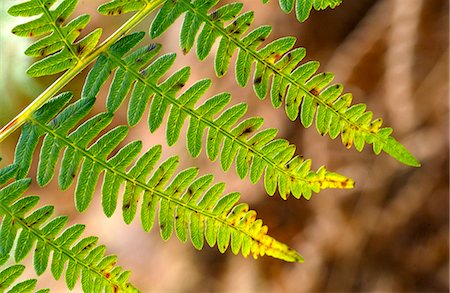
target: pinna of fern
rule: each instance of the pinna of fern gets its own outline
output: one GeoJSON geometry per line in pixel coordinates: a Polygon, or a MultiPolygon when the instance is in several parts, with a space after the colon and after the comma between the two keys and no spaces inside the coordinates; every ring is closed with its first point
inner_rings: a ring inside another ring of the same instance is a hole
{"type": "Polygon", "coordinates": [[[19,36],[26,37],[41,37],[27,48],[25,54],[32,57],[45,57],[34,63],[26,72],[33,77],[58,73],[66,70],[74,66],[86,55],[95,48],[100,38],[102,31],[99,27],[80,40],[75,42],[82,30],[86,27],[90,20],[90,15],[84,14],[75,18],[66,24],[64,23],[72,14],[77,4],[78,0],[66,0],[61,2],[55,9],[50,10],[57,0],[50,0],[46,1],[38,0],[30,0],[13,6],[7,11],[11,16],[32,17],[38,17],[30,21],[19,25],[13,28],[12,33],[19,36]]]}
{"type": "MultiPolygon", "coordinates": [[[[253,63],[257,64],[253,78],[254,91],[260,99],[264,99],[270,91],[272,103],[275,108],[281,107],[284,101],[287,116],[292,120],[299,118],[304,127],[310,127],[314,122],[318,131],[323,135],[327,134],[334,139],[340,135],[344,145],[348,148],[354,145],[358,151],[362,151],[366,143],[373,145],[374,154],[379,154],[382,150],[406,165],[419,166],[419,162],[411,155],[407,149],[391,136],[392,128],[382,127],[382,118],[372,119],[373,113],[366,110],[366,106],[362,104],[352,105],[352,94],[344,94],[342,85],[330,85],[333,78],[332,73],[316,73],[320,63],[313,61],[301,63],[305,56],[305,50],[301,48],[293,48],[296,41],[295,37],[284,37],[273,41],[262,48],[258,49],[271,33],[271,26],[261,26],[244,35],[250,29],[254,16],[252,11],[241,14],[243,3],[233,3],[224,5],[209,13],[219,0],[199,1],[179,0],[165,2],[152,22],[150,33],[152,38],[158,37],[180,16],[185,13],[180,35],[180,45],[185,53],[189,52],[196,42],[196,54],[202,61],[209,55],[216,40],[220,39],[215,58],[215,72],[219,77],[226,74],[232,56],[237,49],[236,80],[240,86],[245,86],[249,80],[253,63]]],[[[126,5],[124,1],[116,0],[106,4],[100,12],[106,14],[116,14],[126,5]]],[[[130,8],[126,12],[134,10],[130,8]]]]}
{"type": "MultiPolygon", "coordinates": [[[[5,268],[0,271],[0,292],[13,293],[29,293],[33,292],[36,286],[37,280],[35,279],[30,279],[16,283],[16,281],[22,274],[25,269],[25,265],[15,264],[5,268]]],[[[34,292],[38,293],[47,293],[51,291],[48,289],[42,289],[34,292]]]]}
{"type": "Polygon", "coordinates": [[[102,188],[102,206],[105,214],[110,217],[116,210],[119,193],[123,194],[122,210],[124,221],[129,224],[135,217],[140,203],[140,217],[144,231],[151,231],[156,215],[162,238],[166,240],[172,235],[174,229],[177,236],[184,243],[189,237],[195,248],[202,249],[205,241],[211,246],[217,245],[222,254],[230,247],[234,255],[241,251],[244,256],[251,254],[255,257],[266,255],[292,262],[304,260],[299,254],[284,244],[267,235],[267,227],[256,216],[256,212],[249,209],[247,204],[238,202],[239,194],[235,192],[222,196],[225,185],[221,183],[213,184],[213,175],[198,176],[198,168],[188,168],[174,175],[179,161],[178,157],[171,157],[155,168],[161,154],[161,146],[156,146],[139,156],[142,146],[141,141],[133,141],[121,148],[115,155],[111,156],[112,151],[125,139],[129,128],[125,126],[118,126],[94,141],[95,137],[111,123],[112,113],[101,113],[85,121],[77,129],[72,130],[88,113],[92,107],[95,99],[91,98],[84,98],[62,109],[73,96],[69,93],[64,93],[51,100],[33,115],[24,127],[16,149],[15,162],[18,166],[17,180],[25,176],[30,166],[33,153],[41,136],[45,136],[41,147],[37,175],[37,183],[41,186],[47,185],[54,175],[59,155],[63,152],[58,180],[61,189],[67,189],[78,175],[75,191],[75,207],[81,212],[87,209],[91,201],[100,176],[104,172],[102,188]],[[125,183],[125,188],[121,193],[120,186],[125,183]]]}
{"type": "MultiPolygon", "coordinates": [[[[79,239],[86,226],[79,224],[73,225],[63,230],[68,221],[68,217],[62,216],[51,218],[55,207],[47,205],[36,209],[39,200],[39,196],[22,196],[30,186],[31,179],[21,179],[5,185],[9,181],[14,177],[19,169],[19,165],[10,165],[0,170],[0,185],[4,185],[0,190],[0,215],[1,219],[0,232],[0,265],[4,265],[13,254],[15,263],[21,262],[31,251],[33,255],[33,265],[37,275],[41,275],[46,271],[49,264],[51,272],[55,279],[59,279],[65,271],[65,281],[69,289],[73,289],[76,283],[81,278],[82,291],[89,292],[137,292],[132,284],[128,283],[130,273],[115,265],[117,257],[113,255],[105,255],[105,246],[97,244],[98,238],[92,236],[79,239]]],[[[7,289],[17,277],[23,272],[24,266],[17,265],[4,269],[0,274],[0,289],[7,289]]],[[[16,284],[9,292],[32,292],[36,284],[36,280],[32,279],[16,284]]],[[[37,292],[49,292],[46,290],[41,290],[37,292]]]]}
{"type": "Polygon", "coordinates": [[[83,90],[83,96],[96,97],[111,73],[115,72],[113,81],[109,90],[106,105],[109,112],[114,113],[120,106],[131,91],[127,117],[129,125],[134,126],[141,120],[149,102],[151,102],[148,118],[148,125],[152,133],[162,125],[164,115],[169,112],[166,135],[168,144],[173,145],[178,139],[185,120],[189,117],[189,125],[186,137],[188,151],[193,157],[197,157],[201,151],[203,134],[207,129],[206,152],[209,159],[214,162],[219,156],[222,169],[227,172],[235,159],[236,172],[242,179],[249,173],[250,181],[255,183],[264,175],[264,181],[267,193],[272,196],[277,188],[281,197],[285,199],[291,194],[297,198],[301,196],[310,199],[312,191],[317,192],[325,188],[351,188],[354,184],[352,180],[336,173],[327,171],[325,167],[321,167],[317,172],[311,171],[311,161],[295,156],[295,146],[283,139],[275,139],[277,129],[265,129],[255,133],[262,125],[263,119],[259,117],[251,117],[237,124],[247,110],[247,105],[243,103],[226,108],[230,100],[230,95],[226,93],[217,94],[199,106],[193,107],[211,85],[211,80],[205,79],[197,82],[186,90],[177,98],[176,95],[189,79],[189,67],[182,68],[163,81],[159,82],[162,76],[168,71],[175,61],[175,54],[167,54],[153,60],[161,47],[159,44],[151,44],[138,49],[123,57],[128,52],[142,40],[144,33],[134,33],[123,38],[101,55],[87,77],[83,90]]]}

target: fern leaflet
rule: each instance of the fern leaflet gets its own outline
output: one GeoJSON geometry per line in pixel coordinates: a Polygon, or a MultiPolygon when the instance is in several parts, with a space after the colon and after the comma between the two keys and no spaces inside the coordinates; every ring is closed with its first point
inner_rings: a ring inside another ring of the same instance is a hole
{"type": "Polygon", "coordinates": [[[265,171],[265,186],[269,195],[273,195],[278,187],[281,197],[285,199],[291,192],[297,199],[302,195],[309,200],[313,191],[317,192],[325,188],[352,188],[353,181],[341,175],[327,171],[324,166],[317,172],[311,171],[311,160],[305,161],[294,155],[296,147],[283,139],[274,139],[277,129],[265,129],[247,138],[261,127],[263,119],[259,117],[249,118],[236,125],[237,121],[246,113],[247,105],[242,103],[222,111],[230,101],[230,95],[226,93],[216,95],[194,109],[195,103],[200,99],[211,84],[210,80],[200,80],[175,99],[176,93],[184,86],[189,76],[189,68],[183,68],[158,85],[158,80],[166,73],[175,61],[175,54],[165,54],[146,67],[147,62],[153,59],[161,47],[159,44],[152,44],[139,49],[123,58],[124,54],[136,45],[143,37],[145,33],[135,33],[120,40],[100,57],[88,75],[83,91],[83,96],[95,97],[112,72],[116,70],[107,100],[107,108],[109,112],[115,112],[123,102],[134,83],[128,109],[128,123],[133,126],[140,121],[151,98],[151,103],[148,121],[151,133],[159,128],[171,103],[167,126],[167,143],[172,146],[178,139],[185,120],[189,115],[190,121],[187,136],[187,148],[192,156],[196,157],[201,152],[203,132],[208,128],[207,155],[213,162],[220,155],[222,170],[228,171],[236,157],[236,171],[242,179],[249,173],[251,182],[256,183],[265,171]],[[220,112],[219,118],[212,119],[220,112]]]}
{"type": "Polygon", "coordinates": [[[3,185],[9,181],[10,179],[14,178],[18,170],[18,166],[14,164],[11,164],[0,169],[0,186],[3,185]]]}
{"type": "MultiPolygon", "coordinates": [[[[15,284],[16,279],[20,277],[25,269],[25,266],[17,264],[3,269],[0,272],[0,292],[13,293],[29,293],[33,292],[33,291],[36,286],[37,280],[35,279],[29,279],[15,284]]],[[[37,293],[47,293],[51,291],[48,289],[42,289],[35,292],[37,293]]]]}
{"type": "MultiPolygon", "coordinates": [[[[145,6],[148,3],[153,1],[150,0],[114,0],[103,4],[99,6],[98,11],[100,13],[106,15],[118,15],[136,11],[142,10],[145,6]]],[[[166,0],[162,0],[161,3],[165,1],[166,0]]]]}
{"type": "MultiPolygon", "coordinates": [[[[295,3],[295,12],[296,16],[299,21],[304,22],[309,16],[312,9],[319,10],[323,10],[329,8],[334,8],[342,3],[342,0],[279,0],[280,7],[284,12],[289,13],[294,9],[294,1],[295,3]]],[[[269,2],[271,0],[261,0],[264,4],[269,2]]]]}
{"type": "Polygon", "coordinates": [[[70,17],[77,4],[78,0],[64,0],[53,10],[49,10],[57,0],[43,1],[45,0],[32,0],[12,6],[7,12],[14,16],[30,17],[37,16],[34,20],[19,25],[12,29],[12,33],[24,37],[37,37],[46,35],[32,44],[25,52],[26,55],[34,57],[45,57],[45,58],[33,64],[27,71],[29,75],[34,77],[55,74],[66,70],[75,66],[80,60],[84,56],[94,49],[98,42],[102,32],[102,29],[96,29],[82,39],[75,43],[75,41],[89,22],[91,15],[85,14],[77,17],[64,25],[65,21],[70,17]]]}
{"type": "MultiPolygon", "coordinates": [[[[21,197],[31,183],[31,179],[21,179],[11,183],[0,190],[0,214],[1,218],[0,235],[0,257],[2,264],[9,258],[15,241],[17,246],[14,252],[15,262],[20,262],[29,254],[36,243],[33,253],[33,265],[38,276],[42,274],[47,270],[51,252],[52,254],[51,271],[56,280],[62,276],[66,264],[65,280],[69,289],[73,289],[81,273],[81,282],[84,292],[115,292],[119,290],[126,292],[132,292],[136,291],[132,285],[127,283],[130,273],[115,265],[117,257],[112,255],[105,256],[105,246],[97,246],[98,237],[87,237],[77,241],[84,230],[85,226],[78,224],[69,227],[62,231],[68,220],[67,216],[61,216],[49,220],[54,210],[54,206],[44,206],[33,211],[39,200],[39,196],[31,196],[21,197]]],[[[15,174],[7,173],[3,172],[2,181],[6,181],[15,174]]],[[[29,290],[33,289],[31,285],[36,283],[29,282],[29,290]]]]}
{"type": "Polygon", "coordinates": [[[233,53],[238,49],[236,65],[236,78],[239,85],[244,86],[248,83],[253,62],[257,64],[253,79],[254,91],[260,99],[264,99],[270,91],[272,103],[275,108],[280,107],[284,100],[287,116],[294,121],[300,116],[301,123],[306,127],[310,127],[315,120],[316,127],[321,135],[328,134],[333,139],[340,135],[344,145],[349,149],[353,144],[358,151],[362,151],[366,143],[373,144],[374,153],[379,154],[382,150],[401,162],[413,166],[420,166],[419,162],[409,153],[407,149],[391,136],[392,128],[387,127],[381,128],[382,118],[372,120],[373,113],[366,110],[366,106],[362,104],[351,105],[353,95],[347,94],[342,95],[343,89],[342,85],[330,85],[334,76],[330,73],[316,73],[320,63],[312,61],[299,65],[305,56],[305,50],[301,48],[292,49],[296,41],[295,37],[286,37],[278,39],[259,49],[258,48],[271,32],[271,26],[260,26],[243,37],[253,21],[253,11],[239,14],[243,6],[240,2],[225,5],[210,13],[207,13],[219,0],[201,1],[178,0],[165,2],[152,23],[150,30],[152,38],[159,36],[182,14],[186,12],[180,36],[180,44],[184,52],[189,52],[197,38],[196,52],[200,60],[205,59],[210,53],[216,39],[220,39],[215,60],[215,72],[220,77],[226,73],[233,53]],[[226,21],[231,23],[225,26],[226,21]]]}
{"type": "Polygon", "coordinates": [[[125,182],[122,208],[124,221],[129,224],[135,217],[139,202],[141,202],[141,223],[146,232],[152,228],[159,204],[158,222],[162,238],[167,239],[171,236],[174,227],[180,241],[186,241],[188,228],[191,241],[198,250],[204,246],[204,237],[210,246],[217,244],[222,253],[230,246],[233,253],[237,254],[240,250],[245,257],[251,253],[255,258],[265,254],[288,261],[303,261],[298,253],[267,235],[267,226],[263,225],[261,220],[256,220],[256,213],[248,209],[248,204],[237,204],[239,193],[232,193],[222,196],[224,184],[218,183],[211,186],[213,179],[212,174],[196,178],[198,173],[197,168],[186,169],[173,176],[178,165],[178,157],[171,157],[154,170],[152,176],[148,177],[159,159],[161,151],[160,145],[154,147],[138,158],[142,145],[141,141],[133,141],[122,148],[113,156],[108,159],[112,151],[125,139],[128,129],[124,126],[119,126],[109,131],[94,142],[90,142],[112,121],[112,113],[101,113],[86,121],[73,131],[68,133],[88,112],[92,107],[94,98],[87,98],[70,105],[55,116],[70,99],[72,94],[65,93],[51,100],[31,117],[29,122],[25,125],[17,147],[15,160],[19,167],[18,179],[26,174],[39,138],[46,133],[41,149],[38,168],[37,183],[42,186],[48,183],[55,172],[55,168],[60,152],[64,150],[59,177],[59,184],[62,189],[66,189],[73,183],[75,176],[79,173],[75,194],[76,209],[83,212],[89,205],[101,173],[104,173],[102,189],[102,205],[106,215],[111,216],[116,208],[120,187],[125,182]],[[135,165],[126,170],[135,159],[135,165]]]}

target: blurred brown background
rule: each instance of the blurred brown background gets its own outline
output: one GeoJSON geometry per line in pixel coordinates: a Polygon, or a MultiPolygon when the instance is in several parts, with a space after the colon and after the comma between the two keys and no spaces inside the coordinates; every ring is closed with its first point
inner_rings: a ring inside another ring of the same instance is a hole
{"type": "MultiPolygon", "coordinates": [[[[232,65],[230,72],[222,79],[213,78],[214,88],[208,91],[208,96],[223,91],[232,91],[234,103],[245,101],[251,105],[248,115],[260,115],[266,118],[265,127],[279,127],[281,136],[298,145],[298,153],[312,159],[315,170],[324,164],[330,169],[347,175],[356,181],[355,190],[324,190],[309,201],[291,199],[284,201],[277,196],[270,198],[265,195],[262,182],[255,185],[240,180],[233,171],[224,174],[216,163],[209,162],[203,153],[198,159],[190,159],[185,150],[183,138],[172,148],[164,147],[164,157],[181,154],[183,166],[200,165],[202,174],[213,172],[218,180],[227,181],[227,191],[237,190],[242,193],[242,201],[249,202],[269,227],[270,234],[300,251],[306,260],[304,264],[291,264],[265,257],[256,261],[232,255],[231,250],[222,256],[216,248],[205,247],[200,253],[189,244],[181,244],[174,235],[167,243],[162,241],[156,228],[146,235],[137,220],[129,227],[122,222],[120,211],[108,220],[102,212],[98,196],[85,214],[78,214],[74,211],[72,196],[73,188],[67,192],[58,191],[56,179],[43,190],[33,187],[28,194],[37,193],[43,196],[42,203],[55,204],[57,214],[69,214],[72,222],[86,223],[88,234],[99,235],[101,244],[107,244],[108,252],[119,255],[119,264],[132,271],[132,281],[145,292],[449,292],[449,260],[448,69],[448,0],[346,0],[336,9],[313,13],[307,23],[299,24],[294,16],[282,13],[276,0],[265,6],[259,1],[244,0],[245,10],[256,10],[255,25],[268,24],[274,26],[272,39],[292,34],[298,38],[297,46],[307,47],[307,60],[320,60],[322,69],[336,73],[335,81],[344,84],[346,91],[354,93],[354,103],[362,102],[388,125],[394,127],[394,134],[422,163],[422,168],[412,168],[402,165],[386,155],[374,156],[369,146],[361,153],[346,149],[339,141],[320,136],[314,128],[304,130],[298,121],[290,122],[286,117],[283,109],[273,110],[269,101],[259,102],[249,85],[243,89],[235,85],[232,65]]],[[[33,81],[26,78],[23,73],[30,59],[22,55],[26,41],[8,34],[14,20],[4,13],[13,1],[2,1],[1,21],[0,70],[1,107],[0,122],[3,126],[56,77],[48,77],[33,81]]],[[[195,58],[194,52],[183,57],[178,47],[179,22],[175,25],[158,42],[164,43],[163,52],[179,52],[175,69],[185,65],[192,66],[191,83],[199,79],[213,76],[213,54],[202,63],[195,58]]],[[[106,36],[129,16],[104,18],[95,13],[95,6],[104,1],[80,1],[79,13],[88,12],[94,15],[91,27],[104,26],[106,36]]],[[[131,131],[130,139],[143,139],[147,147],[164,141],[165,127],[150,136],[144,121],[143,125],[131,131]]],[[[13,136],[0,146],[3,165],[11,162],[17,136],[13,136]]],[[[39,286],[53,288],[56,293],[68,291],[62,282],[55,282],[48,272],[39,281],[39,286]]],[[[84,78],[83,74],[68,88],[79,94],[84,78]]],[[[97,105],[97,111],[103,111],[106,86],[97,105]]],[[[116,123],[125,123],[125,111],[121,111],[116,123]]],[[[148,21],[138,29],[148,31],[148,21]]],[[[28,266],[29,276],[34,276],[33,269],[28,266]]]]}

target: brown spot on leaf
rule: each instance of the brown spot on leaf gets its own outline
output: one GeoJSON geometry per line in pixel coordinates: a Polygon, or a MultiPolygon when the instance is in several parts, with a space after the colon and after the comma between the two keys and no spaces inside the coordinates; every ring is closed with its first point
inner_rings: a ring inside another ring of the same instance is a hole
{"type": "Polygon", "coordinates": [[[39,56],[41,56],[41,57],[46,55],[46,51],[47,47],[43,48],[39,51],[39,56]]]}
{"type": "Polygon", "coordinates": [[[274,60],[275,61],[279,60],[281,56],[280,54],[276,54],[273,56],[274,60]]]}
{"type": "Polygon", "coordinates": [[[309,91],[309,92],[315,96],[318,96],[319,94],[319,90],[316,88],[314,88],[309,91]]]}
{"type": "Polygon", "coordinates": [[[217,11],[214,11],[214,12],[210,14],[210,16],[211,20],[215,21],[215,19],[216,21],[219,15],[217,11]]]}
{"type": "Polygon", "coordinates": [[[64,18],[61,16],[60,16],[55,20],[55,24],[59,26],[64,22],[64,18]]]}
{"type": "Polygon", "coordinates": [[[79,44],[76,48],[76,51],[78,55],[80,55],[86,47],[87,46],[79,44]]]}
{"type": "Polygon", "coordinates": [[[248,126],[250,127],[246,127],[245,130],[244,128],[240,135],[237,136],[239,137],[244,136],[253,132],[254,130],[253,126],[248,126]]]}

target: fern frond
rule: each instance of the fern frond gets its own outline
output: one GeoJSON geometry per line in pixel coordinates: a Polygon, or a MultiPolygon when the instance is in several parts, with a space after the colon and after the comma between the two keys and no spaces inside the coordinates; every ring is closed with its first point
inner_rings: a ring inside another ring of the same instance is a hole
{"type": "MultiPolygon", "coordinates": [[[[0,292],[13,293],[29,293],[33,292],[33,291],[36,286],[37,280],[35,279],[29,279],[15,284],[16,279],[20,277],[25,269],[25,265],[16,264],[3,269],[0,272],[0,292]]],[[[47,293],[51,291],[48,289],[42,289],[35,292],[37,293],[47,293]]]]}
{"type": "MultiPolygon", "coordinates": [[[[77,281],[81,278],[82,289],[86,292],[114,292],[118,290],[125,292],[132,292],[137,291],[131,284],[127,283],[130,273],[115,265],[117,257],[113,255],[105,256],[105,245],[97,246],[98,237],[79,238],[86,226],[77,224],[62,230],[66,225],[68,220],[67,216],[60,216],[49,220],[54,210],[53,206],[46,206],[33,210],[39,200],[39,196],[32,196],[20,197],[29,187],[32,179],[22,179],[11,183],[0,190],[0,215],[1,219],[0,234],[0,259],[8,259],[16,242],[16,248],[14,252],[14,258],[17,263],[23,260],[33,249],[33,265],[38,276],[42,274],[47,270],[52,253],[51,271],[56,280],[62,276],[66,263],[65,281],[69,289],[73,289],[77,281]]],[[[34,288],[35,282],[29,282],[29,289],[16,292],[28,292],[34,288]]],[[[4,288],[0,272],[0,288],[4,288]]],[[[15,273],[20,272],[17,266],[15,273]]],[[[9,286],[7,281],[4,286],[9,286]]]]}
{"type": "Polygon", "coordinates": [[[25,52],[26,55],[34,57],[46,57],[36,62],[26,71],[29,75],[35,77],[55,74],[66,70],[75,66],[80,60],[84,56],[94,49],[100,38],[102,31],[101,29],[97,29],[75,43],[81,32],[89,22],[91,15],[85,14],[77,17],[67,23],[65,22],[71,15],[77,4],[78,0],[63,0],[55,9],[50,10],[57,0],[43,1],[45,0],[31,0],[13,6],[7,11],[11,16],[32,17],[37,17],[29,22],[19,25],[13,28],[12,33],[19,36],[26,37],[42,37],[32,44],[25,52]]]}
{"type": "MultiPolygon", "coordinates": [[[[299,21],[304,22],[309,16],[312,9],[319,10],[323,10],[329,8],[334,8],[342,3],[342,0],[279,0],[279,4],[281,9],[286,13],[291,13],[294,8],[294,1],[295,3],[295,11],[296,17],[299,21]]],[[[265,4],[271,0],[261,0],[265,4]]]]}
{"type": "Polygon", "coordinates": [[[38,168],[37,183],[42,186],[48,183],[55,172],[55,168],[60,152],[64,151],[59,174],[59,184],[62,189],[68,188],[79,173],[74,197],[78,211],[84,211],[89,205],[100,176],[104,172],[102,190],[102,205],[106,215],[110,216],[115,212],[121,185],[125,184],[122,207],[124,221],[129,224],[136,215],[139,202],[141,202],[141,219],[144,230],[148,231],[152,228],[159,204],[158,222],[162,238],[169,239],[175,226],[177,237],[183,242],[187,240],[187,230],[194,247],[200,249],[204,246],[204,237],[210,246],[217,244],[222,253],[230,246],[235,255],[240,249],[245,257],[251,253],[255,258],[265,254],[288,261],[303,261],[298,253],[267,235],[267,227],[257,220],[255,211],[249,211],[247,204],[237,204],[239,193],[232,193],[222,196],[224,184],[218,183],[211,186],[213,179],[212,175],[197,177],[198,171],[195,167],[184,170],[173,176],[178,165],[178,157],[171,157],[154,169],[161,153],[161,146],[154,147],[138,158],[142,145],[141,141],[133,141],[122,148],[112,157],[111,152],[125,139],[128,129],[124,126],[119,126],[107,132],[95,141],[92,140],[112,121],[112,113],[101,113],[91,118],[69,133],[93,105],[93,98],[87,98],[70,105],[56,115],[70,99],[70,95],[62,94],[49,102],[36,112],[24,128],[16,150],[16,162],[19,166],[19,177],[27,172],[31,163],[32,155],[40,136],[46,133],[41,149],[38,168]],[[130,168],[130,164],[136,160],[135,164],[130,168]],[[148,178],[153,169],[153,174],[148,178]]]}
{"type": "Polygon", "coordinates": [[[353,181],[341,175],[327,171],[324,166],[316,172],[311,170],[311,161],[295,156],[295,146],[283,139],[275,139],[277,129],[266,129],[258,131],[262,127],[263,119],[259,117],[252,117],[238,123],[247,110],[247,105],[243,103],[226,108],[230,101],[230,94],[222,93],[210,98],[195,108],[197,102],[211,85],[211,81],[207,79],[198,81],[176,98],[177,93],[189,79],[189,67],[182,68],[164,81],[159,82],[162,76],[168,71],[175,61],[175,54],[166,54],[153,61],[161,46],[153,43],[123,57],[125,53],[133,48],[145,33],[136,33],[123,38],[100,57],[88,75],[83,91],[84,97],[95,97],[111,73],[116,71],[107,99],[107,108],[109,112],[115,112],[123,102],[131,90],[131,96],[128,108],[128,123],[132,126],[139,123],[151,99],[148,122],[151,133],[162,125],[164,115],[169,112],[166,135],[168,144],[173,145],[178,139],[185,120],[189,117],[189,126],[187,134],[187,149],[194,158],[201,153],[203,133],[208,129],[208,136],[206,142],[206,152],[210,160],[214,161],[220,156],[221,168],[227,171],[235,160],[237,174],[243,179],[249,172],[251,182],[256,183],[265,172],[264,180],[266,189],[269,195],[273,195],[278,187],[281,197],[285,199],[292,193],[297,199],[302,195],[307,199],[311,198],[312,191],[317,192],[325,188],[353,188],[353,181]]]}
{"type": "Polygon", "coordinates": [[[409,153],[407,149],[391,136],[392,128],[386,127],[382,128],[382,118],[372,120],[373,112],[367,111],[364,104],[351,105],[352,94],[342,94],[344,88],[340,85],[330,85],[334,75],[330,73],[316,73],[320,63],[313,61],[300,64],[305,56],[305,50],[301,48],[293,48],[296,41],[295,37],[284,37],[271,42],[262,48],[258,49],[271,32],[271,26],[260,26],[244,36],[253,21],[253,12],[240,13],[243,6],[240,2],[225,5],[210,13],[207,12],[219,1],[187,0],[165,1],[149,29],[153,39],[159,36],[182,14],[186,12],[180,35],[180,45],[184,52],[189,52],[197,39],[196,51],[199,59],[203,60],[209,55],[216,39],[220,39],[215,60],[215,72],[220,77],[227,72],[231,57],[237,49],[236,78],[239,85],[245,86],[250,78],[252,63],[257,64],[253,78],[254,91],[260,99],[264,99],[270,91],[272,103],[276,109],[284,103],[287,116],[294,121],[300,116],[301,123],[306,127],[310,127],[315,120],[316,127],[321,135],[327,134],[333,139],[340,135],[344,145],[349,149],[353,144],[358,151],[362,151],[366,143],[373,144],[374,153],[379,154],[382,150],[401,162],[413,166],[420,166],[419,162],[409,153]]]}

